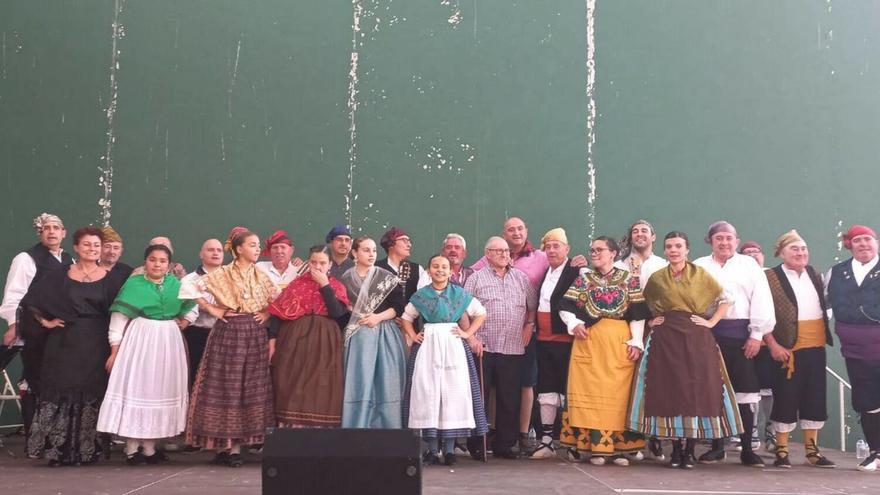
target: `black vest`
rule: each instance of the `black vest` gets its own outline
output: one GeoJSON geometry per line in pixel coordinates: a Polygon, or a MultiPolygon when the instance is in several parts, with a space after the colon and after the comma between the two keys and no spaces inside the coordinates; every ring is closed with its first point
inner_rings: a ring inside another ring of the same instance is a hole
{"type": "Polygon", "coordinates": [[[828,289],[828,302],[833,310],[835,319],[845,323],[867,325],[875,325],[880,323],[880,262],[865,276],[861,286],[857,285],[855,278],[852,272],[852,258],[832,266],[828,289]]]}
{"type": "Polygon", "coordinates": [[[404,305],[409,302],[410,297],[417,291],[421,265],[408,261],[402,261],[398,271],[390,266],[387,258],[376,262],[376,266],[383,268],[396,275],[400,278],[400,285],[398,290],[401,292],[404,299],[404,305]]]}
{"type": "MultiPolygon", "coordinates": [[[[776,323],[773,332],[774,337],[780,345],[788,349],[793,348],[798,339],[797,326],[799,319],[796,295],[781,264],[765,271],[770,287],[775,309],[776,323]]],[[[827,316],[827,305],[824,294],[824,288],[820,277],[813,267],[808,265],[805,269],[817,293],[825,327],[826,344],[833,347],[833,341],[827,316]]]]}
{"type": "MultiPolygon", "coordinates": [[[[36,272],[29,288],[35,287],[37,282],[41,281],[49,274],[56,270],[65,268],[73,263],[71,256],[65,252],[62,252],[60,263],[43,244],[39,243],[25,251],[33,260],[36,266],[36,272]]],[[[24,339],[39,339],[44,337],[44,333],[41,326],[33,317],[26,313],[27,310],[20,304],[17,310],[18,332],[24,339]]]]}
{"type": "MultiPolygon", "coordinates": [[[[571,265],[571,261],[568,261],[562,272],[552,293],[550,298],[551,330],[552,334],[568,334],[567,327],[559,315],[559,304],[563,297],[580,273],[580,269],[571,265]]],[[[543,287],[543,280],[541,285],[543,287]]],[[[544,280],[547,275],[545,274],[544,280]]]]}

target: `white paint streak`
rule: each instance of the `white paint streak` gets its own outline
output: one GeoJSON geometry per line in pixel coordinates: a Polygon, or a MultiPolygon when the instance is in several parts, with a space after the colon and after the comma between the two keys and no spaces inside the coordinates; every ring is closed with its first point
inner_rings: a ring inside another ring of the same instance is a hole
{"type": "Polygon", "coordinates": [[[357,128],[356,115],[358,104],[358,60],[360,43],[358,39],[361,35],[360,22],[364,12],[362,0],[352,0],[353,12],[352,35],[352,49],[350,59],[350,63],[347,106],[349,111],[349,136],[350,144],[348,153],[349,157],[349,170],[347,178],[347,186],[345,198],[345,215],[348,226],[352,226],[352,211],[353,201],[357,197],[353,192],[353,186],[357,162],[357,128]]]}
{"type": "Polygon", "coordinates": [[[442,0],[440,5],[451,7],[452,12],[451,13],[447,20],[448,24],[455,28],[461,23],[463,19],[463,15],[459,4],[459,0],[442,0]]]}
{"type": "Polygon", "coordinates": [[[2,34],[2,42],[0,42],[0,78],[5,79],[7,74],[6,67],[6,62],[7,38],[5,30],[2,34]]]}
{"type": "Polygon", "coordinates": [[[221,161],[225,162],[226,160],[225,145],[225,139],[224,134],[222,131],[220,134],[220,145],[221,157],[221,161]]]}
{"type": "Polygon", "coordinates": [[[232,70],[232,72],[228,89],[228,116],[231,120],[232,116],[232,102],[235,85],[237,78],[240,56],[242,40],[242,34],[240,34],[237,44],[236,54],[232,70]]]}
{"type": "Polygon", "coordinates": [[[118,47],[118,42],[124,35],[124,29],[119,20],[125,0],[115,0],[112,27],[111,42],[110,91],[110,101],[105,111],[107,118],[107,142],[105,152],[101,159],[102,163],[98,168],[100,172],[99,183],[103,193],[98,202],[101,209],[101,223],[105,226],[109,226],[112,213],[111,201],[113,174],[113,147],[115,143],[115,133],[114,124],[115,116],[118,106],[118,80],[117,75],[119,68],[120,51],[118,47]]]}
{"type": "Polygon", "coordinates": [[[586,139],[587,143],[587,175],[588,179],[587,192],[587,224],[588,239],[592,239],[595,235],[596,227],[596,202],[597,198],[596,177],[596,170],[594,162],[593,149],[596,139],[595,129],[597,113],[595,95],[596,76],[595,55],[595,14],[596,0],[586,0],[586,8],[587,48],[586,59],[587,81],[586,85],[587,107],[586,139]]]}

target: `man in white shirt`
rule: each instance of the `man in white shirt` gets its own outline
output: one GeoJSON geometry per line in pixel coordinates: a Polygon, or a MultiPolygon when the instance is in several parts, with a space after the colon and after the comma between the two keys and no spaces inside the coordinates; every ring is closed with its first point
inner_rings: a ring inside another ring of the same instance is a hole
{"type": "Polygon", "coordinates": [[[835,318],[835,331],[838,337],[852,387],[852,408],[860,413],[860,422],[871,453],[857,468],[862,471],[873,472],[880,470],[880,269],[877,235],[873,229],[862,225],[853,225],[843,237],[843,245],[852,252],[853,257],[832,267],[827,278],[827,297],[835,318]]]}
{"type": "Polygon", "coordinates": [[[553,444],[558,409],[562,407],[567,390],[568,370],[572,344],[574,337],[569,335],[566,325],[559,316],[559,302],[579,274],[579,268],[572,266],[568,257],[570,250],[565,229],[556,228],[547,232],[541,239],[541,250],[546,254],[549,265],[540,287],[537,314],[537,390],[541,421],[541,431],[540,444],[531,456],[532,459],[556,458],[555,448],[553,444]]]}
{"type": "Polygon", "coordinates": [[[803,432],[807,464],[815,467],[834,468],[834,464],[818,452],[818,430],[822,428],[827,418],[826,403],[825,346],[834,344],[829,328],[823,285],[820,275],[809,263],[809,253],[806,243],[794,229],[780,236],[775,245],[775,255],[783,260],[781,264],[765,272],[774,302],[776,322],[773,332],[766,334],[764,340],[776,365],[773,369],[774,377],[772,381],[775,401],[770,417],[775,435],[777,448],[774,466],[781,468],[791,468],[789,457],[789,435],[799,423],[803,432]]]}
{"type": "MultiPolygon", "coordinates": [[[[186,341],[189,358],[189,386],[192,388],[204,351],[210,331],[218,319],[200,306],[197,317],[192,324],[188,326],[183,333],[186,341]]],[[[199,253],[201,264],[195,271],[185,276],[181,282],[194,281],[222,266],[224,259],[223,244],[217,239],[208,239],[203,244],[199,253]]],[[[203,299],[209,303],[214,304],[213,296],[206,293],[203,299]]]]}
{"type": "Polygon", "coordinates": [[[21,400],[23,423],[28,436],[41,386],[41,371],[46,335],[40,324],[33,318],[19,311],[20,303],[33,283],[42,279],[54,270],[63,269],[72,263],[71,256],[62,250],[61,243],[67,234],[62,221],[57,215],[44,213],[34,219],[33,224],[40,239],[39,243],[15,256],[8,272],[2,304],[0,304],[0,317],[7,321],[8,327],[3,340],[3,345],[11,345],[19,338],[24,342],[24,348],[22,352],[23,378],[27,385],[27,392],[21,400]]]}
{"type": "Polygon", "coordinates": [[[295,248],[291,240],[284,230],[278,230],[265,240],[265,247],[261,254],[262,256],[270,258],[270,261],[262,261],[256,263],[256,267],[265,273],[281,291],[298,275],[298,267],[302,265],[302,259],[297,263],[292,260],[295,248]]]}
{"type": "Polygon", "coordinates": [[[669,264],[665,259],[653,253],[653,245],[656,240],[655,232],[651,223],[643,219],[639,219],[631,225],[629,230],[620,244],[623,250],[621,259],[616,262],[615,266],[628,271],[639,281],[639,285],[643,288],[652,274],[669,264]]]}
{"type": "MultiPolygon", "coordinates": [[[[760,385],[754,360],[760,349],[764,335],[772,331],[776,323],[773,302],[766,276],[761,268],[753,258],[736,253],[739,240],[735,227],[726,221],[718,221],[711,225],[705,240],[712,248],[712,254],[698,259],[693,263],[705,269],[718,280],[733,303],[728,313],[712,330],[722,354],[736,397],[745,432],[741,436],[741,464],[753,467],[763,467],[764,463],[752,448],[752,426],[754,422],[754,406],[760,401],[760,385]]],[[[711,463],[722,462],[725,458],[723,439],[713,440],[712,449],[700,457],[700,463],[711,463]]]]}

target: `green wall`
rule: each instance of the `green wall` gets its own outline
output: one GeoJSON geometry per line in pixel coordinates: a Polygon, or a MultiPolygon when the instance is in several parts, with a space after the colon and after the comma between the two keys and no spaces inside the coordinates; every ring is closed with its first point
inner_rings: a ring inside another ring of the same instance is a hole
{"type": "MultiPolygon", "coordinates": [[[[137,263],[138,253],[151,236],[166,233],[174,239],[180,261],[193,267],[200,242],[242,223],[263,234],[286,227],[302,252],[338,221],[350,221],[356,231],[376,236],[393,223],[405,227],[415,240],[415,258],[426,258],[449,230],[460,232],[471,242],[471,255],[513,213],[526,218],[534,241],[547,229],[563,225],[578,252],[591,234],[620,235],[633,218],[649,217],[661,233],[674,228],[691,232],[695,257],[708,251],[699,241],[709,223],[724,217],[769,249],[777,235],[795,226],[810,243],[814,264],[824,269],[843,256],[836,238],[851,222],[874,224],[880,127],[880,42],[875,32],[880,5],[873,1],[641,0],[382,0],[326,1],[114,0],[40,1],[8,0],[0,4],[0,175],[5,183],[0,208],[8,226],[0,240],[0,261],[35,241],[29,221],[43,210],[61,214],[70,228],[100,221],[105,212],[127,242],[126,261],[137,263]],[[100,176],[112,164],[111,208],[102,210],[100,176]]],[[[835,347],[831,365],[843,369],[835,347]]]]}

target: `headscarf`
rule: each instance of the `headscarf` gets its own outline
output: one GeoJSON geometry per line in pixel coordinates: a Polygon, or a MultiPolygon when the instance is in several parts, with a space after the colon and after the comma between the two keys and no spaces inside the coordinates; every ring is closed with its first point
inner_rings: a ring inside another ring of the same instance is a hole
{"type": "Polygon", "coordinates": [[[795,229],[792,229],[784,234],[778,238],[774,247],[774,256],[779,257],[780,253],[784,247],[790,244],[797,242],[805,242],[795,229]]]}
{"type": "Polygon", "coordinates": [[[544,235],[541,239],[541,249],[543,250],[547,242],[553,241],[557,241],[562,243],[568,245],[568,241],[566,233],[564,229],[560,227],[549,230],[544,235]]]}
{"type": "Polygon", "coordinates": [[[104,243],[113,242],[124,243],[121,237],[111,226],[106,226],[101,228],[103,235],[104,239],[104,243]]]}
{"type": "Polygon", "coordinates": [[[56,223],[61,226],[62,230],[64,227],[62,220],[56,215],[44,212],[37,217],[33,220],[33,224],[38,234],[41,234],[43,228],[46,224],[51,223],[56,223]]]}
{"type": "Polygon", "coordinates": [[[246,227],[240,226],[236,226],[231,229],[224,245],[224,251],[232,253],[235,258],[235,254],[232,249],[232,243],[235,238],[244,233],[249,231],[246,227]]]}
{"type": "Polygon", "coordinates": [[[262,252],[260,256],[268,257],[270,254],[272,246],[279,243],[283,244],[287,244],[289,246],[294,246],[291,240],[287,235],[285,230],[276,230],[265,242],[265,247],[262,252]]]}
{"type": "Polygon", "coordinates": [[[389,251],[390,247],[395,243],[398,238],[409,235],[405,231],[396,226],[392,226],[382,237],[380,241],[380,244],[386,252],[389,251]]]}
{"type": "Polygon", "coordinates": [[[740,254],[744,254],[745,249],[757,249],[763,252],[762,246],[757,242],[753,240],[749,240],[742,243],[739,247],[737,251],[740,254]]]}
{"type": "Polygon", "coordinates": [[[845,248],[851,250],[852,248],[852,238],[863,235],[869,235],[877,240],[877,235],[874,230],[869,227],[862,225],[855,224],[851,226],[849,230],[842,236],[843,243],[845,248]]]}
{"type": "Polygon", "coordinates": [[[720,232],[725,232],[730,233],[736,236],[737,232],[734,226],[728,222],[723,220],[720,220],[710,225],[709,230],[704,240],[707,244],[711,244],[711,240],[714,235],[720,232]]]}
{"type": "Polygon", "coordinates": [[[346,236],[351,237],[351,231],[346,225],[342,224],[336,224],[328,233],[325,238],[325,242],[329,244],[335,237],[342,235],[346,236]]]}

